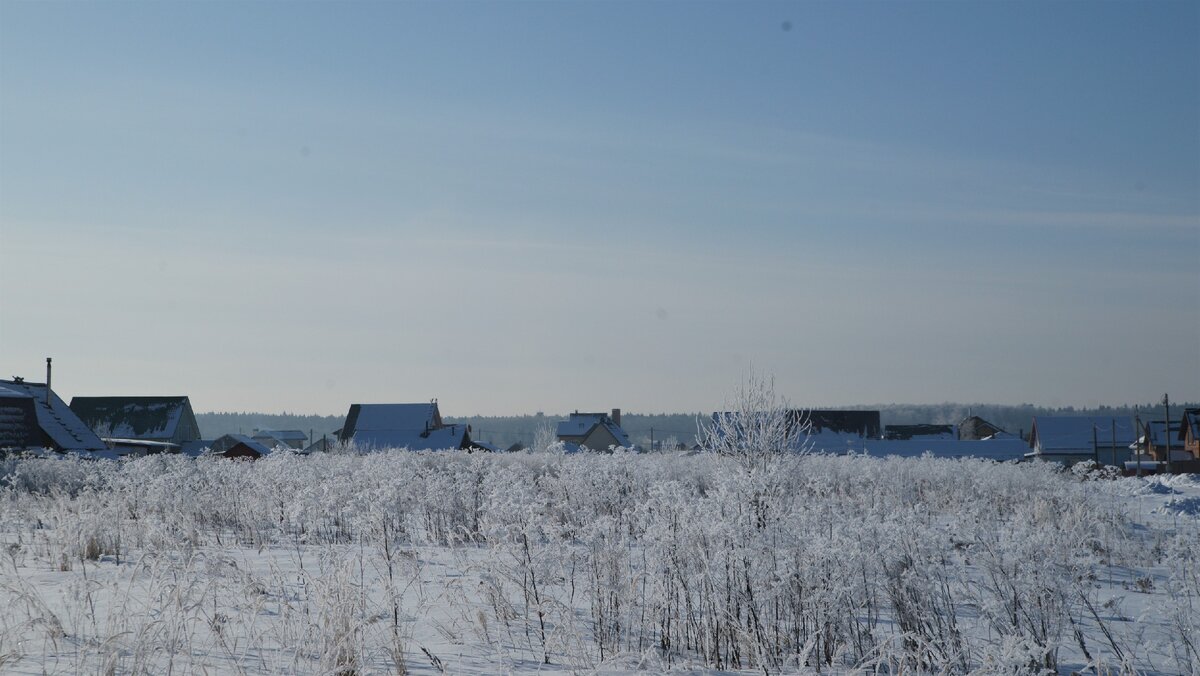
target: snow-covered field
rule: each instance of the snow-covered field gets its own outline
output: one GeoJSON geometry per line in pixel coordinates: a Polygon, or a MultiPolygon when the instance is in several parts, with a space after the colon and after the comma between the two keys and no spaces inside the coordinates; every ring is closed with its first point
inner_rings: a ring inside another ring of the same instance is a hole
{"type": "Polygon", "coordinates": [[[1103,479],[1039,464],[1005,465],[975,460],[813,456],[776,459],[751,472],[734,459],[711,455],[387,453],[365,455],[272,456],[255,463],[159,456],[124,462],[13,460],[0,462],[0,539],[0,673],[446,673],[680,671],[951,673],[1060,672],[1200,674],[1200,482],[1194,477],[1103,479]]]}

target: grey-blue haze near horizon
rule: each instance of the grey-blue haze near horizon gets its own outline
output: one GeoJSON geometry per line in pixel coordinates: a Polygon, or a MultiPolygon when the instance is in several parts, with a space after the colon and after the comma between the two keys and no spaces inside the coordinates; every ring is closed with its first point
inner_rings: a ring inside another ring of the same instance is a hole
{"type": "Polygon", "coordinates": [[[32,3],[3,0],[0,14],[0,370],[40,380],[45,356],[55,356],[55,385],[64,395],[189,394],[197,409],[343,412],[350,403],[438,399],[447,415],[581,409],[714,410],[752,362],[795,404],[972,401],[1090,404],[1200,397],[1200,7],[1197,3],[481,3],[32,3]]]}

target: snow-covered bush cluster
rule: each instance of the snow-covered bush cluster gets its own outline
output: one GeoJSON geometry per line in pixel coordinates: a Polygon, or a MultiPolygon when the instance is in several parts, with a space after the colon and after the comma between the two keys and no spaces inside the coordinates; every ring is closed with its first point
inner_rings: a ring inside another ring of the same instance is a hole
{"type": "Polygon", "coordinates": [[[362,455],[275,455],[254,463],[166,456],[122,462],[11,460],[1,463],[0,529],[7,547],[0,578],[0,664],[57,664],[63,671],[160,671],[173,665],[224,671],[377,672],[422,668],[460,672],[494,668],[700,667],[773,673],[853,668],[890,673],[1048,673],[1091,665],[1101,672],[1200,672],[1200,544],[1195,523],[1135,522],[1129,481],[1090,480],[1043,465],[1002,465],[965,459],[780,456],[752,463],[727,455],[393,453],[362,455]]]}

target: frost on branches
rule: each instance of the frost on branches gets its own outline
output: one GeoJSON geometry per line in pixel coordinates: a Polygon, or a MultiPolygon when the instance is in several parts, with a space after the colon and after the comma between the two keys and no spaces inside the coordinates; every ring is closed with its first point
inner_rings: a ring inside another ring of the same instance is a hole
{"type": "Polygon", "coordinates": [[[727,402],[725,410],[714,414],[711,423],[699,423],[697,436],[703,449],[736,460],[748,473],[773,471],[782,455],[807,452],[809,424],[803,415],[790,409],[786,400],[776,394],[773,377],[764,377],[751,370],[738,388],[732,401],[727,402]]]}
{"type": "Polygon", "coordinates": [[[413,453],[396,451],[364,455],[275,455],[254,463],[162,456],[123,462],[1,460],[0,661],[4,673],[453,673],[720,670],[766,673],[822,672],[1015,674],[1080,672],[1194,674],[1200,669],[1200,539],[1196,515],[1180,507],[1200,495],[1200,484],[1189,478],[1108,480],[1062,472],[1045,464],[1004,465],[974,460],[775,454],[767,460],[751,454],[519,454],[413,453]],[[771,473],[746,472],[769,461],[771,473]]]}

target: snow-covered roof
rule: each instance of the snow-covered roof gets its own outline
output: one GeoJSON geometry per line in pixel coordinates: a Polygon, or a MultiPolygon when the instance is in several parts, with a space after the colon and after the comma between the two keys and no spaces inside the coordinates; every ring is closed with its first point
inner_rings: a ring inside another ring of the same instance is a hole
{"type": "Polygon", "coordinates": [[[1129,419],[1122,417],[1094,416],[1038,416],[1034,418],[1029,446],[1041,453],[1050,454],[1090,454],[1094,452],[1094,446],[1105,450],[1114,444],[1122,449],[1135,439],[1133,427],[1129,419]],[[1113,432],[1115,427],[1116,436],[1114,441],[1113,432]]]}
{"type": "Polygon", "coordinates": [[[306,442],[309,436],[304,432],[300,430],[257,430],[252,438],[269,437],[280,441],[289,442],[306,442]]]}
{"type": "Polygon", "coordinates": [[[581,439],[590,435],[595,428],[599,426],[605,428],[617,441],[617,445],[624,448],[632,448],[632,443],[627,433],[606,413],[577,413],[571,413],[568,420],[560,421],[556,429],[556,434],[559,439],[570,443],[573,438],[581,439]]]}
{"type": "Polygon", "coordinates": [[[30,394],[23,389],[17,388],[5,383],[5,381],[0,381],[0,397],[7,398],[33,398],[30,394]]]}
{"type": "Polygon", "coordinates": [[[407,430],[423,431],[441,426],[440,414],[436,402],[393,404],[352,404],[343,431],[348,437],[358,432],[407,430]]]}
{"type": "Polygon", "coordinates": [[[157,440],[174,438],[181,424],[186,425],[185,430],[198,430],[188,396],[107,396],[103,397],[74,397],[69,407],[92,429],[108,436],[132,439],[146,439],[157,440]]]}
{"type": "Polygon", "coordinates": [[[1186,433],[1190,430],[1193,439],[1200,439],[1200,409],[1191,408],[1193,409],[1186,409],[1181,419],[1184,424],[1179,428],[1178,439],[1182,440],[1186,439],[1186,433]]]}
{"type": "Polygon", "coordinates": [[[32,396],[37,423],[44,435],[57,450],[68,451],[108,451],[107,445],[51,390],[48,404],[47,402],[47,385],[22,381],[0,381],[1,388],[32,396]]]}
{"type": "Polygon", "coordinates": [[[437,402],[406,404],[355,404],[351,406],[342,435],[342,440],[351,441],[361,449],[406,448],[410,450],[439,450],[463,448],[469,442],[466,425],[443,425],[437,402]]]}
{"type": "Polygon", "coordinates": [[[1169,427],[1163,420],[1156,420],[1143,423],[1143,433],[1139,440],[1145,442],[1148,436],[1148,441],[1155,446],[1161,446],[1165,447],[1169,438],[1174,446],[1180,446],[1174,441],[1180,437],[1179,433],[1181,429],[1181,421],[1171,421],[1169,427]]]}

